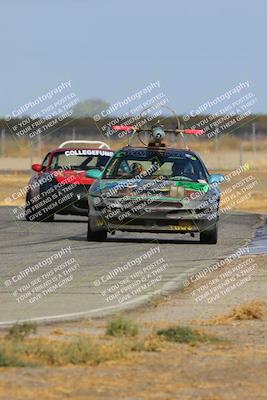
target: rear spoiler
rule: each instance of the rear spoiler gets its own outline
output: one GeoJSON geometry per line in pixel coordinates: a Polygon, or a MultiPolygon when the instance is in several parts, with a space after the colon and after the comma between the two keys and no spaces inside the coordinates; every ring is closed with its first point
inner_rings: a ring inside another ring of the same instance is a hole
{"type": "Polygon", "coordinates": [[[98,145],[98,148],[103,148],[110,149],[110,146],[104,142],[100,141],[96,141],[78,140],[68,140],[70,141],[66,141],[60,144],[58,148],[62,148],[66,147],[66,145],[69,147],[75,147],[74,145],[76,144],[89,144],[98,145]],[[68,145],[72,145],[74,146],[70,146],[68,145]]]}

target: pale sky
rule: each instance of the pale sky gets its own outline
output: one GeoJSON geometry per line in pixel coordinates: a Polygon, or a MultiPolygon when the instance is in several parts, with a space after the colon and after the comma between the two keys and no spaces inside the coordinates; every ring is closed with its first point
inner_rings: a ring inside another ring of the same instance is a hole
{"type": "Polygon", "coordinates": [[[258,99],[254,111],[265,113],[267,109],[267,95],[265,85],[265,78],[267,69],[266,48],[266,26],[267,2],[263,0],[255,0],[251,2],[236,0],[184,0],[44,0],[1,0],[0,5],[1,9],[0,40],[1,44],[0,115],[4,116],[16,107],[56,86],[61,81],[70,80],[81,100],[98,97],[111,103],[139,90],[150,82],[159,80],[170,101],[170,105],[179,113],[183,113],[230,89],[239,83],[248,80],[258,99]]]}

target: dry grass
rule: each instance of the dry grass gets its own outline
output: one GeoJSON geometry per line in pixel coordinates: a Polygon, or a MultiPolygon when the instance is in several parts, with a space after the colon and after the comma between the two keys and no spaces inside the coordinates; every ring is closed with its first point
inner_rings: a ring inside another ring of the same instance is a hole
{"type": "Polygon", "coordinates": [[[64,330],[60,328],[58,328],[54,329],[51,333],[51,335],[58,336],[64,336],[65,334],[64,330]]]}
{"type": "Polygon", "coordinates": [[[230,324],[235,321],[259,320],[263,320],[267,315],[267,305],[265,301],[261,300],[252,300],[252,301],[239,305],[235,307],[228,313],[222,315],[218,315],[213,317],[209,320],[204,322],[210,325],[219,325],[230,324]]]}
{"type": "MultiPolygon", "coordinates": [[[[112,336],[99,335],[94,337],[87,334],[71,335],[65,334],[63,330],[57,329],[51,333],[57,338],[44,336],[34,337],[33,334],[36,334],[36,325],[28,324],[17,324],[10,328],[7,335],[0,338],[0,367],[25,367],[48,366],[87,365],[97,365],[104,362],[115,362],[125,360],[134,361],[139,353],[157,352],[161,352],[170,350],[175,346],[183,344],[190,345],[198,343],[213,344],[221,343],[221,340],[202,331],[196,330],[186,326],[169,326],[164,329],[153,329],[145,335],[141,334],[137,336],[138,327],[134,322],[124,319],[116,317],[113,321],[116,329],[114,334],[114,326],[112,325],[112,336]],[[119,330],[117,329],[119,321],[119,330]]],[[[109,331],[111,326],[110,322],[107,326],[107,334],[111,335],[109,331]]]]}
{"type": "MultiPolygon", "coordinates": [[[[186,140],[188,146],[193,148],[197,151],[201,151],[206,150],[212,152],[216,149],[216,145],[222,152],[228,150],[239,149],[240,145],[240,139],[232,135],[225,135],[220,137],[217,145],[214,139],[208,140],[203,136],[196,137],[187,135],[186,140]]],[[[25,138],[19,138],[19,148],[14,140],[6,140],[5,151],[5,157],[29,157],[31,151],[31,142],[25,138]]],[[[45,154],[55,148],[57,148],[60,143],[66,140],[72,140],[72,137],[67,137],[60,139],[48,135],[47,137],[43,137],[41,144],[37,143],[33,144],[32,152],[36,153],[45,154]]],[[[116,140],[111,140],[107,137],[100,135],[97,136],[83,139],[90,140],[102,140],[109,144],[111,148],[118,149],[128,144],[128,140],[127,137],[116,140]]],[[[242,138],[242,145],[243,151],[253,151],[253,144],[251,139],[247,138],[242,138]]],[[[257,151],[267,151],[267,139],[257,137],[257,151]]],[[[169,143],[168,145],[176,147],[183,147],[183,142],[178,136],[173,143],[169,143]]],[[[131,141],[131,145],[140,145],[140,141],[136,138],[131,141]]]]}
{"type": "Polygon", "coordinates": [[[126,358],[129,351],[131,351],[131,347],[129,343],[121,342],[120,341],[99,343],[95,341],[88,335],[81,335],[80,337],[67,340],[63,339],[59,341],[44,337],[36,339],[29,338],[23,341],[5,340],[0,340],[0,366],[8,366],[12,367],[17,366],[62,366],[71,364],[76,365],[84,364],[91,365],[96,365],[105,361],[116,360],[126,358]]]}
{"type": "Polygon", "coordinates": [[[262,212],[266,213],[267,211],[267,187],[261,187],[263,188],[258,188],[258,190],[253,191],[250,198],[243,201],[233,208],[234,209],[242,211],[258,212],[262,212]]]}
{"type": "Polygon", "coordinates": [[[30,175],[18,174],[15,173],[11,175],[0,175],[0,183],[1,189],[0,200],[0,204],[1,206],[5,205],[14,206],[23,206],[25,203],[25,197],[24,195],[18,196],[16,194],[17,199],[12,199],[11,197],[13,193],[17,193],[22,188],[26,187],[29,181],[30,175]],[[9,200],[5,199],[9,198],[9,200]]]}
{"type": "Polygon", "coordinates": [[[140,340],[136,342],[132,348],[133,351],[138,351],[138,352],[142,351],[147,352],[161,352],[168,349],[168,344],[164,337],[159,335],[154,331],[152,331],[144,340],[140,340]]]}
{"type": "Polygon", "coordinates": [[[111,336],[97,336],[93,337],[86,334],[65,334],[64,330],[57,328],[50,333],[58,338],[44,336],[34,337],[31,335],[36,334],[36,325],[28,323],[22,324],[16,324],[9,329],[6,335],[1,337],[0,342],[0,367],[22,367],[79,365],[83,364],[90,365],[95,365],[109,361],[116,361],[131,358],[138,352],[149,352],[160,351],[167,346],[163,346],[164,338],[159,337],[154,331],[146,337],[137,337],[138,327],[133,321],[130,321],[121,316],[117,316],[107,324],[107,334],[111,336]]]}

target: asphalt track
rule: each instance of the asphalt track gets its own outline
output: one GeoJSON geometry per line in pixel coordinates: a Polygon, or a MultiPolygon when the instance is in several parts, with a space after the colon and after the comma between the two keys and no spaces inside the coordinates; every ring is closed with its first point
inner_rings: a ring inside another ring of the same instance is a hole
{"type": "Polygon", "coordinates": [[[95,316],[113,312],[122,308],[132,306],[145,301],[157,290],[164,291],[181,287],[185,279],[191,274],[215,263],[219,259],[232,253],[247,242],[252,236],[258,221],[257,215],[242,213],[232,213],[221,216],[219,228],[219,240],[217,245],[201,245],[198,241],[198,236],[194,239],[177,234],[154,234],[117,233],[105,242],[99,243],[86,241],[86,218],[57,216],[55,222],[45,223],[31,223],[26,221],[16,222],[12,215],[12,207],[0,207],[0,326],[24,320],[46,321],[78,318],[84,316],[95,316]],[[134,295],[129,299],[118,303],[118,298],[109,301],[106,295],[114,294],[117,289],[112,287],[117,284],[125,287],[130,274],[134,274],[142,267],[160,258],[164,260],[165,269],[161,274],[161,280],[134,295]],[[44,275],[70,257],[74,257],[78,266],[75,271],[71,272],[72,280],[30,304],[29,298],[24,299],[29,288],[33,288],[39,278],[39,284],[48,282],[49,277],[44,275]],[[35,272],[30,274],[18,281],[21,272],[56,253],[61,249],[71,247],[71,253],[35,272]],[[120,273],[107,282],[107,275],[116,268],[149,252],[151,248],[157,248],[160,253],[154,254],[147,260],[143,260],[142,264],[131,266],[128,271],[120,273]],[[100,278],[105,276],[105,282],[100,278]]]}

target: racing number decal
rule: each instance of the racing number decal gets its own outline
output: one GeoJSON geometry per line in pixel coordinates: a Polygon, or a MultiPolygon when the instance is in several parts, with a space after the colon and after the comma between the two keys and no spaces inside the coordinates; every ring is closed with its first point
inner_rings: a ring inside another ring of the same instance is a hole
{"type": "Polygon", "coordinates": [[[189,225],[169,225],[170,230],[175,231],[191,231],[192,229],[192,225],[188,224],[189,225]]]}

